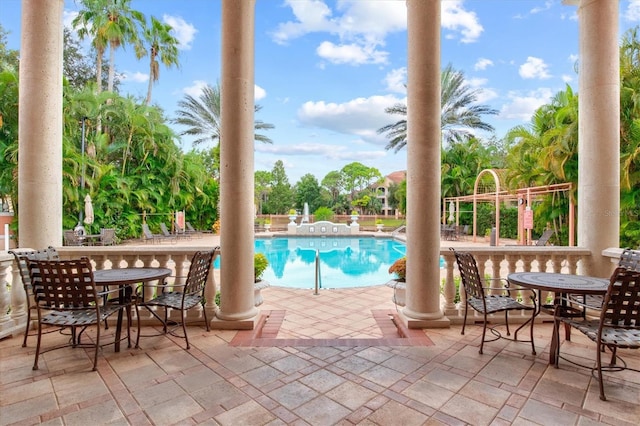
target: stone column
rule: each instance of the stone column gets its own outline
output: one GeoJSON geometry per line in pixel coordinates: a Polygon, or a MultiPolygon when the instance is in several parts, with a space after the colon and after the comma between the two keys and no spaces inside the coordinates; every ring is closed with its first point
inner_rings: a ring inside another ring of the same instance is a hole
{"type": "Polygon", "coordinates": [[[217,328],[253,329],[258,311],[254,305],[254,232],[253,228],[254,214],[254,36],[255,0],[222,0],[222,57],[221,102],[220,183],[221,229],[220,233],[221,249],[220,285],[221,301],[213,326],[217,328]]]}
{"type": "Polygon", "coordinates": [[[441,108],[440,25],[441,13],[440,0],[407,0],[408,16],[408,90],[407,119],[408,124],[407,163],[407,266],[406,305],[402,312],[409,327],[416,328],[450,325],[440,309],[439,283],[440,279],[439,259],[440,243],[440,190],[441,108]]]}
{"type": "Polygon", "coordinates": [[[579,133],[578,246],[590,249],[592,253],[591,262],[584,265],[583,273],[600,276],[607,276],[613,271],[610,259],[600,256],[603,249],[619,246],[620,211],[620,92],[619,53],[619,0],[581,0],[578,8],[580,49],[579,88],[579,133]]]}
{"type": "Polygon", "coordinates": [[[22,0],[19,87],[19,162],[18,166],[19,228],[19,247],[43,248],[50,245],[57,246],[62,245],[62,134],[63,125],[62,104],[63,13],[64,0],[22,0]]]}

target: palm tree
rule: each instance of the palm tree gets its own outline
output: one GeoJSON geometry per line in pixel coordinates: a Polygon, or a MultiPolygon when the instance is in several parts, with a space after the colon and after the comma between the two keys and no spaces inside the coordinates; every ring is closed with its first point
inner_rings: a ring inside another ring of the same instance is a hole
{"type": "Polygon", "coordinates": [[[152,16],[150,26],[145,26],[143,33],[143,38],[149,45],[149,51],[140,43],[137,46],[136,53],[139,58],[149,54],[150,60],[150,65],[148,91],[145,103],[148,105],[151,101],[153,83],[159,80],[160,68],[160,64],[157,59],[168,68],[174,65],[179,66],[178,57],[179,53],[178,48],[179,41],[171,34],[172,27],[168,24],[164,24],[152,16]]]}
{"type": "MultiPolygon", "coordinates": [[[[498,111],[487,106],[475,104],[481,89],[472,89],[465,83],[463,72],[454,70],[450,63],[442,72],[441,77],[441,126],[443,142],[449,143],[466,139],[472,135],[471,130],[494,131],[493,126],[482,121],[481,115],[496,115],[498,111]]],[[[389,150],[393,148],[395,153],[407,145],[407,125],[406,118],[395,123],[387,125],[377,130],[379,134],[386,133],[390,140],[385,148],[389,150]]],[[[407,105],[399,103],[384,110],[389,114],[407,117],[407,105]]]]}
{"type": "MultiPolygon", "coordinates": [[[[221,131],[220,110],[221,112],[221,92],[219,82],[215,87],[210,85],[204,87],[198,98],[192,96],[187,94],[184,98],[178,102],[177,118],[172,121],[188,128],[179,134],[183,135],[198,136],[192,143],[196,146],[208,141],[219,142],[221,131]]],[[[255,122],[255,130],[264,130],[273,129],[274,125],[257,120],[255,122]]],[[[255,140],[264,143],[273,144],[272,140],[266,136],[256,133],[255,140]]],[[[261,111],[261,106],[255,104],[255,112],[261,111]]]]}
{"type": "Polygon", "coordinates": [[[131,0],[79,0],[84,7],[72,23],[76,28],[80,26],[78,33],[82,40],[88,36],[92,36],[92,44],[97,50],[97,70],[96,74],[99,92],[101,88],[101,73],[102,57],[108,44],[110,50],[108,85],[107,90],[112,92],[115,73],[115,50],[126,43],[136,43],[138,39],[138,30],[137,25],[144,25],[144,15],[140,12],[130,9],[131,0]]]}

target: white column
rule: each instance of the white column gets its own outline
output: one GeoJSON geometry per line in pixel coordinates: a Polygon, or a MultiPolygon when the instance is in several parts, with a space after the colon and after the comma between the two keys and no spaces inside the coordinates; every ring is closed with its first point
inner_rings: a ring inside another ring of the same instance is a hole
{"type": "Polygon", "coordinates": [[[221,305],[213,326],[219,328],[254,328],[254,318],[258,312],[254,305],[254,271],[253,267],[254,245],[253,223],[254,219],[254,36],[255,0],[222,0],[222,67],[221,90],[221,147],[220,154],[221,256],[220,279],[221,305]]]}
{"type": "Polygon", "coordinates": [[[448,326],[448,320],[444,318],[440,306],[439,282],[440,278],[439,260],[440,240],[440,205],[441,93],[440,39],[441,25],[441,11],[440,0],[407,0],[408,16],[408,89],[407,118],[408,127],[407,160],[407,278],[406,305],[402,312],[409,327],[448,326]]]}
{"type": "Polygon", "coordinates": [[[62,244],[62,130],[63,126],[62,105],[63,14],[64,0],[22,0],[20,65],[19,78],[19,214],[19,247],[43,248],[51,245],[58,246],[62,244]]]}
{"type": "Polygon", "coordinates": [[[591,262],[584,265],[584,272],[591,275],[608,276],[612,268],[610,259],[600,256],[603,249],[619,246],[620,211],[620,90],[619,55],[619,0],[581,0],[578,11],[580,32],[579,105],[579,149],[578,204],[578,246],[590,249],[592,253],[591,262]]]}

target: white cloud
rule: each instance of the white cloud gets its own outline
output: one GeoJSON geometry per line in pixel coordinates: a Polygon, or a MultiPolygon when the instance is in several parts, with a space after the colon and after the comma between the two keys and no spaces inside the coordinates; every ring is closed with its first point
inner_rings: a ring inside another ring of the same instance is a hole
{"type": "Polygon", "coordinates": [[[208,84],[206,81],[200,80],[195,80],[192,84],[191,86],[186,87],[182,89],[182,92],[195,98],[197,98],[201,93],[204,87],[208,84]]]}
{"type": "Polygon", "coordinates": [[[570,75],[564,74],[561,77],[563,81],[563,82],[568,83],[573,81],[574,77],[570,75]]]}
{"type": "Polygon", "coordinates": [[[387,62],[388,53],[376,50],[374,46],[363,46],[355,44],[350,44],[336,45],[328,41],[324,41],[318,47],[316,51],[320,57],[336,64],[345,64],[358,65],[370,63],[381,63],[383,64],[387,62]]]}
{"type": "Polygon", "coordinates": [[[548,88],[540,88],[525,94],[516,91],[512,91],[508,93],[509,102],[502,107],[498,118],[507,119],[515,119],[523,121],[529,121],[536,109],[550,101],[555,92],[548,88]]]}
{"type": "MultiPolygon", "coordinates": [[[[386,63],[388,54],[378,48],[384,46],[386,38],[390,33],[407,30],[407,10],[405,0],[372,1],[350,0],[338,0],[334,11],[324,0],[285,0],[285,5],[291,8],[295,20],[280,23],[271,35],[276,43],[285,44],[294,39],[310,33],[325,33],[337,37],[338,41],[324,41],[316,50],[317,54],[333,63],[371,64],[386,63]]],[[[454,0],[443,3],[442,9],[442,26],[451,31],[450,37],[460,37],[463,43],[475,41],[483,30],[475,14],[464,9],[462,0],[454,0]]]]}
{"type": "Polygon", "coordinates": [[[551,77],[548,71],[548,66],[543,59],[538,58],[529,56],[524,64],[520,65],[519,72],[520,76],[525,79],[532,79],[536,78],[541,79],[546,79],[551,77]]]}
{"type": "Polygon", "coordinates": [[[149,75],[145,73],[137,72],[131,72],[125,71],[122,77],[124,81],[140,83],[143,82],[147,82],[149,79],[149,75]]]}
{"type": "Polygon", "coordinates": [[[388,72],[384,79],[386,86],[386,90],[390,91],[395,93],[406,94],[407,70],[406,66],[401,68],[395,69],[388,72]]]}
{"type": "MultiPolygon", "coordinates": [[[[475,13],[464,9],[462,0],[452,0],[441,3],[441,23],[442,27],[452,31],[458,31],[462,34],[461,42],[466,43],[476,42],[480,35],[484,30],[475,13]]],[[[450,34],[447,38],[451,38],[450,34]]]]}
{"type": "Polygon", "coordinates": [[[191,43],[193,42],[195,35],[198,31],[193,25],[188,23],[182,18],[164,14],[163,17],[164,22],[172,27],[172,34],[179,42],[178,48],[184,50],[191,50],[191,43]]]}
{"type": "Polygon", "coordinates": [[[484,58],[479,58],[477,62],[475,63],[474,68],[476,70],[484,70],[488,68],[486,67],[492,66],[495,64],[490,59],[484,58]]]}
{"type": "Polygon", "coordinates": [[[625,19],[629,21],[635,22],[636,21],[640,21],[640,0],[630,0],[626,10],[624,14],[625,19]]]}
{"type": "Polygon", "coordinates": [[[74,31],[72,24],[72,21],[79,15],[78,11],[69,11],[65,10],[63,13],[63,23],[64,27],[74,31]]]}
{"type": "Polygon", "coordinates": [[[551,0],[546,0],[543,6],[536,7],[530,10],[531,15],[532,14],[535,14],[540,13],[551,8],[553,4],[553,1],[551,0]]]}
{"type": "Polygon", "coordinates": [[[488,101],[496,98],[499,96],[496,90],[492,88],[483,87],[489,82],[486,78],[467,78],[466,82],[470,87],[474,89],[478,89],[476,96],[476,104],[484,104],[488,101]]]}
{"type": "Polygon", "coordinates": [[[320,157],[325,159],[334,161],[339,160],[350,160],[354,161],[371,160],[377,159],[386,156],[385,150],[363,151],[353,150],[353,146],[337,146],[333,144],[312,143],[308,142],[302,142],[291,145],[278,145],[256,144],[255,151],[266,154],[293,156],[305,156],[320,157]]]}
{"type": "Polygon", "coordinates": [[[377,130],[387,124],[393,123],[399,119],[386,113],[385,109],[399,102],[406,103],[406,99],[400,99],[390,95],[385,96],[374,96],[367,98],[359,98],[343,103],[327,103],[323,101],[314,102],[310,101],[303,104],[298,111],[298,118],[301,123],[310,127],[316,127],[344,134],[359,136],[364,142],[376,145],[385,145],[387,141],[384,135],[377,134],[377,130]]]}
{"type": "Polygon", "coordinates": [[[255,101],[257,101],[263,99],[267,96],[266,90],[261,87],[257,85],[254,85],[254,93],[255,101]]]}

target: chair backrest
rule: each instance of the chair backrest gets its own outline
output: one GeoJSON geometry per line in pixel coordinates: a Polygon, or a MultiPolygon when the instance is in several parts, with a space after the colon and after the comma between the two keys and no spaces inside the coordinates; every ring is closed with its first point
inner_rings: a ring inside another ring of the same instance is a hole
{"type": "Polygon", "coordinates": [[[56,248],[49,246],[48,248],[39,250],[14,250],[8,251],[14,256],[25,290],[31,291],[31,281],[28,264],[27,263],[29,259],[34,260],[59,260],[59,255],[56,248]]]}
{"type": "Polygon", "coordinates": [[[537,241],[535,246],[545,246],[553,235],[555,230],[551,229],[546,229],[537,241]]]}
{"type": "Polygon", "coordinates": [[[176,230],[177,235],[178,234],[182,234],[185,233],[185,229],[183,228],[176,222],[174,225],[176,230]]]}
{"type": "Polygon", "coordinates": [[[113,245],[115,242],[115,229],[111,228],[103,228],[101,231],[100,241],[102,245],[113,245]]]}
{"type": "Polygon", "coordinates": [[[77,246],[82,245],[82,242],[78,235],[76,234],[74,230],[64,230],[64,236],[63,234],[64,241],[64,245],[69,246],[77,246]]]}
{"type": "Polygon", "coordinates": [[[154,239],[154,236],[150,229],[148,224],[147,223],[143,223],[142,226],[143,235],[145,238],[146,239],[154,239]]]}
{"type": "MultiPolygon", "coordinates": [[[[612,274],[610,282],[602,309],[600,319],[602,325],[612,326],[626,328],[632,328],[640,330],[640,272],[618,267],[612,274]]],[[[635,347],[640,346],[640,342],[635,341],[635,347]]]]}
{"type": "Polygon", "coordinates": [[[166,237],[170,237],[171,235],[171,234],[168,229],[165,223],[163,221],[160,225],[162,234],[166,237]]]}
{"type": "Polygon", "coordinates": [[[86,256],[79,259],[67,260],[28,260],[29,269],[36,301],[39,307],[47,309],[62,309],[67,310],[97,308],[99,300],[96,286],[94,282],[92,264],[86,256]]]}
{"type": "Polygon", "coordinates": [[[185,224],[188,231],[192,232],[196,232],[195,228],[190,224],[191,223],[187,221],[185,224]]]}
{"type": "Polygon", "coordinates": [[[627,269],[635,271],[640,271],[640,251],[628,249],[623,250],[619,261],[618,266],[627,269]]]}
{"type": "Polygon", "coordinates": [[[202,292],[206,284],[207,280],[213,262],[213,258],[216,248],[206,251],[197,251],[192,258],[190,268],[186,279],[184,293],[186,295],[196,294],[202,292]]]}
{"type": "Polygon", "coordinates": [[[470,252],[457,251],[452,248],[449,249],[454,252],[454,253],[461,278],[461,281],[468,299],[470,297],[475,298],[484,299],[484,292],[483,283],[479,273],[475,259],[470,252]]]}

